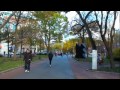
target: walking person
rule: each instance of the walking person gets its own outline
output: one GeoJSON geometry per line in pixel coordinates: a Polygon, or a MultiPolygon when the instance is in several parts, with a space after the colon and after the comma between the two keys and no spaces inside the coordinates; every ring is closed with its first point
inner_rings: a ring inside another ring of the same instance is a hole
{"type": "Polygon", "coordinates": [[[100,66],[103,62],[103,60],[100,53],[98,55],[98,63],[100,66]]]}
{"type": "Polygon", "coordinates": [[[51,66],[53,55],[52,51],[51,50],[48,54],[49,62],[50,68],[51,66]]]}
{"type": "Polygon", "coordinates": [[[5,50],[4,52],[4,58],[5,56],[5,50]]]}
{"type": "Polygon", "coordinates": [[[31,52],[28,48],[25,53],[24,51],[24,59],[23,59],[25,62],[25,72],[29,72],[30,70],[30,65],[32,58],[32,50],[31,52]]]}

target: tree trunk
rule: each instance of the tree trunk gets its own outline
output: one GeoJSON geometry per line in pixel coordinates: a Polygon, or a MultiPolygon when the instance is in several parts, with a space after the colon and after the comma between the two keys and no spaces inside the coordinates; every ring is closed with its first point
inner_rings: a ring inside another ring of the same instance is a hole
{"type": "Polygon", "coordinates": [[[112,43],[113,45],[113,37],[111,36],[110,49],[109,53],[110,51],[110,60],[111,68],[114,68],[115,66],[113,58],[112,47],[113,49],[112,45],[113,47],[112,43]]]}
{"type": "Polygon", "coordinates": [[[89,28],[87,24],[85,25],[89,36],[89,38],[91,42],[92,48],[93,50],[97,50],[97,49],[94,39],[93,41],[91,30],[90,32],[89,28]]]}
{"type": "MultiPolygon", "coordinates": [[[[104,36],[103,35],[101,36],[105,46],[107,51],[107,56],[109,57],[110,61],[110,67],[113,68],[114,68],[115,65],[114,64],[113,58],[112,51],[110,48],[110,46],[107,42],[104,36]]],[[[111,46],[111,48],[112,48],[112,47],[111,46]]]]}
{"type": "Polygon", "coordinates": [[[50,40],[48,40],[48,45],[47,50],[49,53],[50,49],[50,40]]]}
{"type": "Polygon", "coordinates": [[[20,55],[20,59],[22,55],[22,38],[21,40],[21,44],[20,55]]]}
{"type": "Polygon", "coordinates": [[[14,54],[14,60],[16,60],[16,56],[17,48],[17,42],[15,38],[15,43],[14,54]]]}
{"type": "MultiPolygon", "coordinates": [[[[9,37],[8,37],[8,58],[10,55],[9,55],[9,37]]],[[[9,36],[9,35],[8,35],[9,36]]]]}
{"type": "Polygon", "coordinates": [[[85,41],[84,34],[85,32],[83,28],[83,34],[82,43],[86,42],[85,41]]]}
{"type": "Polygon", "coordinates": [[[110,58],[110,67],[112,68],[116,67],[115,66],[114,62],[113,57],[111,49],[109,52],[110,58]]]}
{"type": "Polygon", "coordinates": [[[15,45],[14,56],[14,60],[16,60],[16,56],[17,46],[17,39],[16,41],[17,37],[17,27],[19,23],[19,21],[21,17],[21,10],[20,13],[16,21],[15,30],[15,45]]]}
{"type": "Polygon", "coordinates": [[[40,40],[40,54],[41,52],[41,44],[42,44],[40,40]]]}
{"type": "Polygon", "coordinates": [[[9,41],[10,43],[9,38],[9,29],[8,31],[8,58],[10,56],[9,53],[9,41]]]}
{"type": "Polygon", "coordinates": [[[21,46],[20,55],[20,59],[22,55],[22,48],[23,40],[22,42],[23,36],[23,29],[21,32],[21,46]]]}
{"type": "Polygon", "coordinates": [[[16,55],[17,47],[16,40],[15,38],[15,43],[14,54],[14,60],[16,60],[16,55]]]}

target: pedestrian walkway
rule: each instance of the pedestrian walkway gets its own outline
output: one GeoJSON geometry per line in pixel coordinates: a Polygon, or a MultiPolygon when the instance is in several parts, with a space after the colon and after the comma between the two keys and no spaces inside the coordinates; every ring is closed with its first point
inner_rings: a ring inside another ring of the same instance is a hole
{"type": "Polygon", "coordinates": [[[31,64],[31,71],[29,72],[24,72],[24,68],[22,67],[6,72],[2,73],[0,73],[0,79],[120,79],[120,74],[118,73],[112,73],[100,71],[93,71],[88,69],[90,69],[92,64],[89,62],[79,62],[73,59],[72,56],[68,55],[70,56],[62,55],[64,56],[55,56],[53,59],[51,69],[49,66],[49,60],[47,59],[45,59],[41,61],[37,62],[31,64]]]}
{"type": "Polygon", "coordinates": [[[92,64],[89,62],[79,62],[70,57],[69,56],[69,60],[72,67],[72,69],[77,79],[120,79],[120,73],[108,72],[100,71],[96,71],[88,70],[91,69],[92,65],[91,67],[92,64]]]}
{"type": "Polygon", "coordinates": [[[41,61],[31,65],[31,71],[29,73],[27,72],[28,73],[24,72],[24,71],[23,67],[19,68],[15,70],[13,70],[9,72],[5,73],[1,75],[0,74],[0,78],[9,79],[9,78],[12,79],[75,79],[75,77],[73,73],[67,57],[66,56],[60,57],[62,56],[58,56],[53,58],[51,69],[49,66],[49,60],[47,59],[43,61],[41,61]]]}

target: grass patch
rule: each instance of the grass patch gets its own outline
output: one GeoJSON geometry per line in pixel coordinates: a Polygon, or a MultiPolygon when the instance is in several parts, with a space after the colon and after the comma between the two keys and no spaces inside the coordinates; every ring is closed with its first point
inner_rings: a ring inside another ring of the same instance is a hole
{"type": "MultiPolygon", "coordinates": [[[[77,59],[75,57],[75,60],[82,62],[83,61],[88,62],[92,62],[92,57],[89,57],[85,59],[81,58],[77,59]]],[[[104,58],[104,64],[110,64],[110,60],[106,58],[105,60],[104,58]]],[[[117,63],[117,61],[114,62],[117,63]]],[[[118,61],[118,63],[119,63],[119,62],[118,61]]]]}
{"type": "Polygon", "coordinates": [[[36,59],[47,58],[49,57],[46,55],[36,55],[34,58],[36,59]]]}
{"type": "MultiPolygon", "coordinates": [[[[25,65],[24,64],[23,58],[17,58],[17,60],[13,60],[13,58],[1,57],[0,58],[0,72],[3,71],[14,68],[21,66],[25,65]]],[[[42,58],[47,58],[47,55],[40,55],[40,60],[38,55],[37,54],[35,57],[34,55],[32,62],[36,62],[37,61],[42,60],[42,58]]]]}
{"type": "Polygon", "coordinates": [[[2,57],[2,60],[0,57],[0,72],[3,71],[13,68],[18,67],[24,65],[24,63],[22,59],[23,58],[17,58],[17,60],[13,60],[13,58],[6,58],[2,57]]]}
{"type": "Polygon", "coordinates": [[[120,73],[120,66],[118,67],[116,67],[112,69],[109,67],[102,67],[97,70],[99,71],[104,71],[111,72],[115,72],[120,73]]]}

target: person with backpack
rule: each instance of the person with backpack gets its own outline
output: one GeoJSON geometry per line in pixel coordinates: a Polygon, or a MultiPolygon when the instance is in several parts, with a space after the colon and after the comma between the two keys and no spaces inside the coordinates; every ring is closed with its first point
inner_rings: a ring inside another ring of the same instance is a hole
{"type": "Polygon", "coordinates": [[[48,54],[49,62],[50,68],[51,66],[52,61],[53,57],[53,54],[51,50],[48,54]]]}

